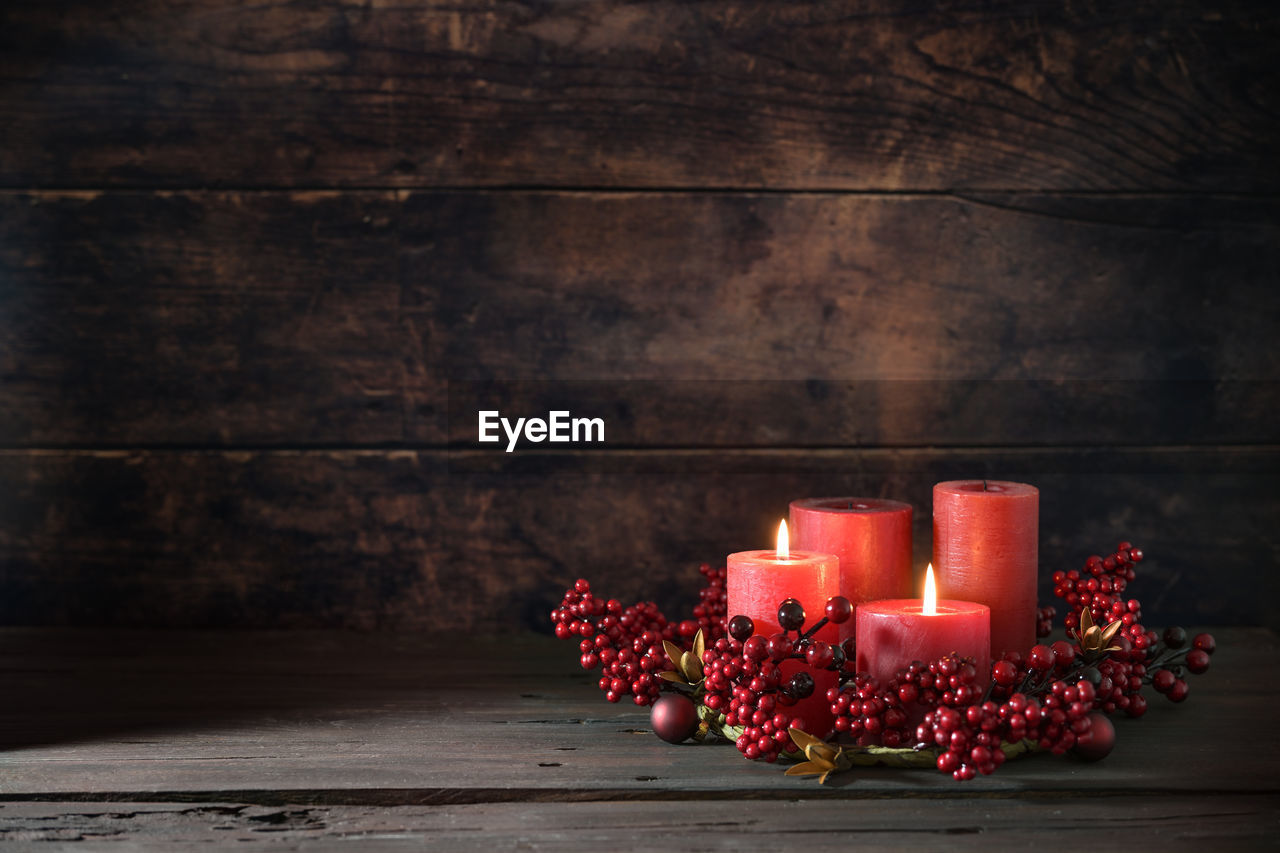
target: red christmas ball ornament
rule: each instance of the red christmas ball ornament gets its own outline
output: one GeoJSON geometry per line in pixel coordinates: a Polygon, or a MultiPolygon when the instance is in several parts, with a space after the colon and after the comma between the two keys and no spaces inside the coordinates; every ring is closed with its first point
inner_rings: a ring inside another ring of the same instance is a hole
{"type": "Polygon", "coordinates": [[[1088,717],[1091,724],[1089,730],[1078,737],[1072,753],[1087,761],[1098,761],[1109,755],[1115,744],[1116,736],[1114,726],[1110,718],[1100,712],[1091,712],[1088,717]]]}
{"type": "Polygon", "coordinates": [[[689,739],[697,731],[699,723],[696,707],[691,699],[681,694],[667,693],[654,702],[651,711],[651,723],[656,734],[662,739],[670,743],[677,744],[689,739]]]}

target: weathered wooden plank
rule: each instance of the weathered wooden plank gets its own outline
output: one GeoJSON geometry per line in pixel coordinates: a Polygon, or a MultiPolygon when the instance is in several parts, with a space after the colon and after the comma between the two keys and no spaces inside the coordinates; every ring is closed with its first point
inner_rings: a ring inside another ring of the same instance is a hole
{"type": "Polygon", "coordinates": [[[1026,846],[1029,839],[1049,832],[1056,841],[1074,844],[1100,832],[1113,844],[1167,850],[1257,850],[1271,845],[1280,820],[1274,797],[1205,795],[1193,800],[1138,795],[1119,798],[1014,798],[976,802],[965,798],[847,802],[834,809],[828,801],[799,798],[786,803],[729,801],[588,803],[492,804],[427,807],[290,806],[264,807],[229,802],[179,806],[153,803],[0,803],[0,840],[11,842],[127,842],[136,849],[162,845],[169,851],[203,850],[216,843],[252,851],[294,845],[309,851],[350,850],[353,843],[374,850],[420,850],[425,845],[447,850],[544,849],[597,853],[602,849],[727,851],[784,849],[802,840],[806,850],[846,850],[852,845],[880,848],[944,846],[949,850],[985,850],[1026,846]]]}
{"type": "Polygon", "coordinates": [[[1235,2],[1211,9],[1189,0],[1111,5],[1011,1],[994,4],[869,2],[517,3],[374,5],[336,0],[299,6],[279,0],[234,8],[197,0],[183,3],[8,4],[3,11],[0,183],[10,186],[278,186],[282,185],[759,187],[871,189],[1172,189],[1258,191],[1280,189],[1277,53],[1280,19],[1269,3],[1235,2]]]}
{"type": "Polygon", "coordinates": [[[1148,603],[1149,620],[1275,625],[1280,619],[1277,556],[1277,453],[1249,448],[1157,450],[969,450],[624,452],[551,456],[425,452],[342,451],[2,452],[0,464],[0,623],[160,626],[331,627],[492,631],[521,626],[548,629],[547,612],[575,577],[588,577],[604,592],[622,599],[655,599],[674,616],[691,605],[700,561],[719,562],[728,552],[766,545],[790,498],[853,493],[909,500],[916,506],[916,564],[921,570],[930,552],[931,487],[936,481],[972,476],[1019,479],[1040,486],[1042,575],[1082,564],[1085,557],[1126,537],[1141,544],[1151,556],[1135,594],[1148,603]]]}
{"type": "Polygon", "coordinates": [[[1080,802],[1155,794],[1191,798],[1226,792],[1275,798],[1280,758],[1265,735],[1277,691],[1275,634],[1255,629],[1216,631],[1220,647],[1209,672],[1193,680],[1191,700],[1176,706],[1156,697],[1143,720],[1117,719],[1118,747],[1098,765],[1037,754],[1011,762],[995,774],[962,784],[931,770],[866,768],[832,786],[784,776],[780,766],[746,762],[730,744],[672,747],[651,735],[646,709],[607,704],[578,664],[573,644],[540,637],[421,638],[300,632],[109,632],[4,629],[0,663],[13,694],[25,700],[1,707],[0,802],[69,799],[387,806],[570,802],[685,801],[716,809],[727,800],[839,800],[939,797],[984,798],[1074,796],[1080,802]],[[1206,731],[1261,733],[1251,738],[1204,737],[1206,731]]]}
{"type": "Polygon", "coordinates": [[[117,443],[128,440],[197,443],[322,442],[362,434],[377,442],[403,435],[406,360],[411,352],[396,325],[401,322],[394,250],[399,205],[386,194],[331,194],[226,196],[88,193],[53,196],[13,195],[0,198],[5,234],[0,239],[0,374],[4,380],[0,433],[6,441],[117,443]]]}
{"type": "Polygon", "coordinates": [[[606,418],[614,446],[761,446],[1271,443],[1277,436],[1269,414],[1280,404],[1280,308],[1274,285],[1280,273],[1280,204],[1264,200],[1020,197],[1016,200],[800,195],[502,193],[113,193],[0,193],[0,441],[11,446],[414,446],[474,442],[476,409],[485,401],[528,417],[557,402],[606,418]]]}

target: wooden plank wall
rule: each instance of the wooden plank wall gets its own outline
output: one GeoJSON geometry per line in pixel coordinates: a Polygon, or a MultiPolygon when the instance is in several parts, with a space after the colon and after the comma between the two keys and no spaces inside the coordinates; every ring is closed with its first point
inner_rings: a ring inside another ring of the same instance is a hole
{"type": "Polygon", "coordinates": [[[1280,624],[1277,404],[1280,367],[1280,10],[1265,2],[709,2],[229,2],[9,3],[0,25],[0,623],[494,630],[541,627],[561,588],[582,574],[617,596],[689,603],[699,562],[762,545],[790,497],[848,493],[906,498],[917,506],[917,563],[928,558],[930,484],[960,475],[1024,479],[1042,487],[1042,556],[1046,573],[1131,537],[1153,556],[1141,593],[1155,621],[1280,624]],[[482,399],[527,416],[558,400],[609,422],[607,446],[566,452],[492,452],[474,443],[474,412],[482,399]]]}

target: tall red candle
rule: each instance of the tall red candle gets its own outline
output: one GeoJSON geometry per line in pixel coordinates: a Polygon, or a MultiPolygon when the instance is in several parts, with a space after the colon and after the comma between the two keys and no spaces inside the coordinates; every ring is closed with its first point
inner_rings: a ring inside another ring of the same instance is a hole
{"type": "Polygon", "coordinates": [[[932,600],[931,576],[925,599],[901,599],[862,603],[856,609],[856,663],[858,671],[870,673],[884,686],[898,670],[916,660],[927,663],[951,653],[975,659],[978,675],[978,685],[984,688],[989,677],[991,650],[991,610],[985,605],[973,602],[954,600],[932,600]]]}
{"type": "MultiPolygon", "coordinates": [[[[868,498],[818,498],[793,501],[790,505],[790,520],[797,548],[835,554],[840,560],[840,592],[856,606],[861,602],[906,597],[912,590],[912,506],[898,501],[868,498]]],[[[841,626],[842,638],[854,635],[854,628],[852,620],[841,626]]]]}
{"type": "Polygon", "coordinates": [[[1036,600],[1038,565],[1038,489],[1030,485],[1001,481],[968,480],[937,483],[933,493],[933,561],[941,593],[950,597],[983,603],[991,608],[991,650],[997,655],[1007,651],[1027,652],[1036,641],[1036,600]]]}
{"type": "MultiPolygon", "coordinates": [[[[839,594],[839,562],[835,555],[805,551],[792,551],[785,545],[780,531],[779,547],[775,550],[759,550],[734,553],[727,556],[727,602],[729,618],[741,614],[750,617],[755,624],[755,633],[767,637],[782,631],[777,619],[778,606],[788,598],[796,598],[805,610],[807,627],[823,617],[827,600],[839,594]]],[[[798,661],[784,661],[782,668],[785,679],[802,669],[811,673],[815,683],[814,694],[791,707],[790,714],[803,718],[805,732],[824,737],[833,727],[834,719],[825,695],[828,689],[838,684],[838,675],[830,671],[813,669],[798,661]]],[[[829,623],[814,634],[813,638],[834,644],[840,643],[839,626],[829,623]]]]}

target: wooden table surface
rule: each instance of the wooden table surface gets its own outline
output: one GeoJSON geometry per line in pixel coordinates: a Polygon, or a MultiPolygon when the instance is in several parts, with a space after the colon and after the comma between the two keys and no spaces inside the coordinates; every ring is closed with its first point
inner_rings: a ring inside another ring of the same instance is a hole
{"type": "Polygon", "coordinates": [[[39,849],[227,847],[318,850],[380,848],[608,850],[832,849],[849,847],[984,848],[1082,844],[1091,849],[1266,849],[1280,838],[1280,758],[1277,753],[1278,637],[1263,629],[1222,629],[1211,672],[1193,680],[1191,700],[1179,707],[1157,698],[1142,721],[1118,720],[1119,743],[1111,756],[1097,765],[1039,754],[1009,763],[992,776],[961,784],[933,771],[862,768],[832,786],[782,775],[782,766],[747,762],[730,746],[665,745],[650,733],[645,710],[605,703],[568,643],[532,636],[476,639],[325,633],[106,632],[83,630],[7,629],[0,631],[0,840],[42,842],[39,849]]]}

